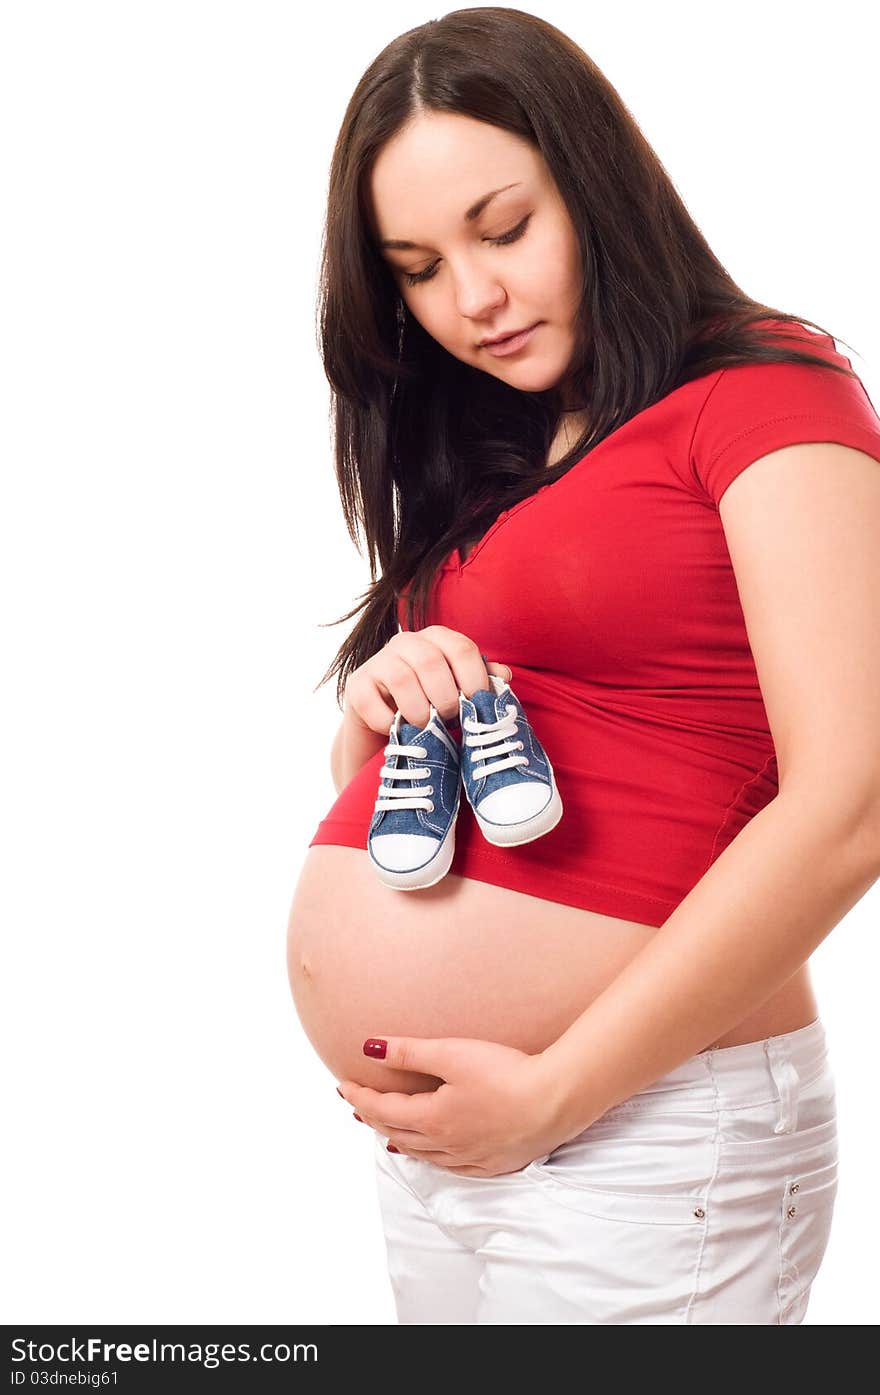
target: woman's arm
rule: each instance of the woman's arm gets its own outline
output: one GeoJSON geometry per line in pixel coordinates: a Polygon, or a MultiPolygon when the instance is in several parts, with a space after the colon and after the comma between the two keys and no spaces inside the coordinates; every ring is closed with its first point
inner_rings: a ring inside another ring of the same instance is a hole
{"type": "Polygon", "coordinates": [[[821,807],[817,790],[810,801],[793,792],[779,794],[744,827],[643,949],[539,1059],[544,1086],[561,1139],[574,1136],[609,1109],[705,1048],[763,1003],[803,964],[821,941],[880,876],[880,818],[854,824],[821,807]]]}
{"type": "Polygon", "coordinates": [[[388,732],[376,732],[357,724],[348,718],[344,718],[335,737],[331,754],[331,772],[336,792],[340,793],[361,768],[381,749],[389,742],[388,732]]]}
{"type": "Polygon", "coordinates": [[[563,1137],[573,1136],[613,1106],[702,1050],[765,1002],[798,968],[880,875],[880,548],[880,463],[861,451],[835,444],[811,443],[777,450],[750,465],[724,491],[719,507],[777,755],[780,793],[743,828],[635,959],[536,1062],[563,1137]]]}

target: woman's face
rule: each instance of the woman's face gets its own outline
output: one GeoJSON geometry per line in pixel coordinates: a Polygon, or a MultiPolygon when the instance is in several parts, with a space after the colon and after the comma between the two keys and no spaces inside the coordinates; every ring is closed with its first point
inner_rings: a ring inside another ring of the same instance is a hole
{"type": "Polygon", "coordinates": [[[422,114],[384,146],[375,162],[369,186],[373,234],[409,310],[429,334],[457,358],[522,390],[537,392],[556,386],[567,369],[576,343],[576,317],[580,300],[581,256],[571,218],[540,153],[528,143],[495,126],[456,114],[432,112],[422,114]],[[494,356],[480,341],[538,325],[522,346],[506,356],[494,356]],[[412,246],[381,246],[391,241],[412,246]]]}

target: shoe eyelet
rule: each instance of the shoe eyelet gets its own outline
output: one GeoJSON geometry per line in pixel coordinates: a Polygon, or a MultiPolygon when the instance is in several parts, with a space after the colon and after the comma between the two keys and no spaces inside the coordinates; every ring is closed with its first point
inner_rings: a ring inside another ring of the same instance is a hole
{"type": "Polygon", "coordinates": [[[434,793],[433,787],[429,786],[426,790],[425,793],[429,795],[434,793]]]}
{"type": "Polygon", "coordinates": [[[524,742],[520,740],[517,744],[520,750],[524,749],[524,742]]]}

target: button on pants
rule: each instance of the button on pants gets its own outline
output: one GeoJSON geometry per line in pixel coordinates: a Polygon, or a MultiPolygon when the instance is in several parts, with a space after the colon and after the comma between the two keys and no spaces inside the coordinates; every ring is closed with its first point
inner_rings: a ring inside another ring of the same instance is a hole
{"type": "Polygon", "coordinates": [[[802,1322],[830,1233],[838,1174],[837,1100],[822,1022],[819,1018],[799,1030],[749,1043],[700,1053],[603,1115],[577,1136],[517,1172],[484,1178],[457,1174],[432,1163],[386,1152],[387,1138],[376,1131],[376,1178],[391,1285],[400,1324],[791,1324],[802,1322]]]}

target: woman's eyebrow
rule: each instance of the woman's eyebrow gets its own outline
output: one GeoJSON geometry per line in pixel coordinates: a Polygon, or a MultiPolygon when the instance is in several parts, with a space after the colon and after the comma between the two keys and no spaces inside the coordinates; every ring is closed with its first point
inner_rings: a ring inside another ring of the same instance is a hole
{"type": "MultiPolygon", "coordinates": [[[[472,222],[477,219],[492,199],[505,190],[518,186],[522,181],[517,181],[487,193],[474,202],[465,212],[463,216],[465,222],[472,222]]],[[[394,239],[384,239],[379,242],[380,249],[407,251],[412,250],[431,250],[421,245],[406,240],[394,239]]]]}

